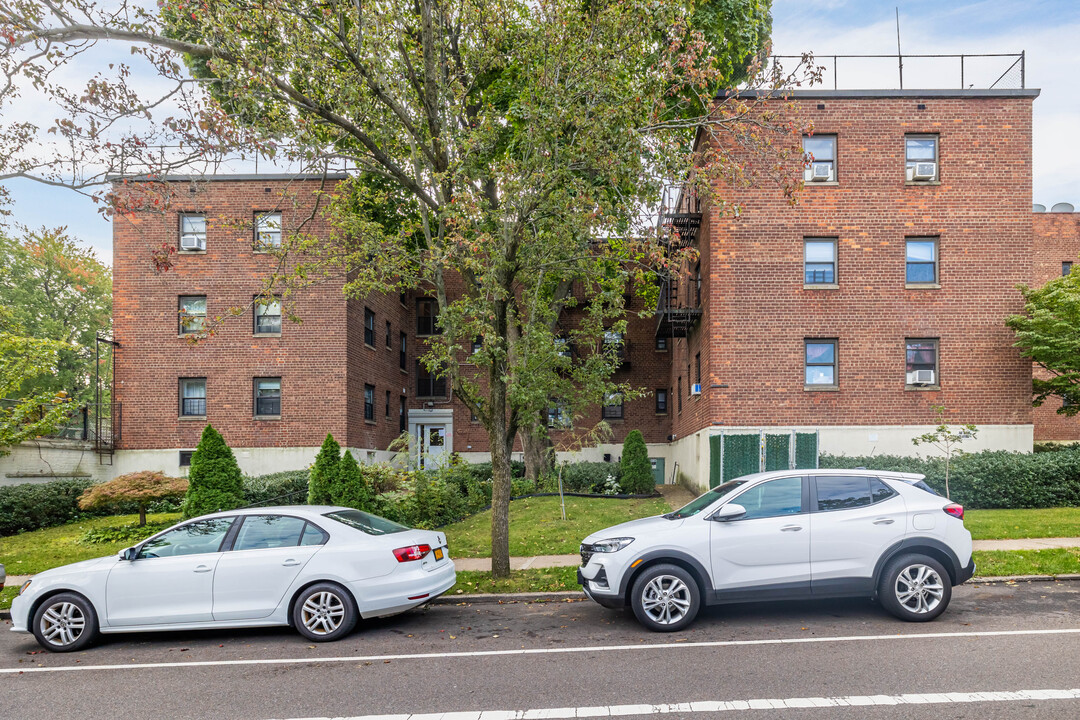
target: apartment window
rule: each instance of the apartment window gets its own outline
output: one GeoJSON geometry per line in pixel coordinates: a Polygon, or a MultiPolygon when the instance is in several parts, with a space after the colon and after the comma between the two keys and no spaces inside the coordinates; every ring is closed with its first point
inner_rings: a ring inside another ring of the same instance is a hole
{"type": "Polygon", "coordinates": [[[401,370],[407,370],[406,349],[406,334],[402,332],[399,335],[400,344],[399,355],[399,366],[401,370]]]}
{"type": "Polygon", "coordinates": [[[627,343],[623,333],[615,331],[609,330],[604,332],[602,344],[602,350],[606,353],[611,353],[615,358],[617,365],[624,365],[628,358],[628,352],[627,343]]]}
{"type": "Polygon", "coordinates": [[[179,316],[179,335],[196,334],[204,331],[207,311],[207,298],[203,295],[198,296],[179,296],[178,300],[179,316]]]}
{"type": "Polygon", "coordinates": [[[814,339],[805,341],[805,386],[837,386],[836,364],[837,340],[826,340],[814,339]]]}
{"type": "Polygon", "coordinates": [[[438,312],[438,305],[436,299],[426,298],[417,299],[416,309],[417,323],[417,334],[421,336],[427,336],[439,334],[439,329],[437,324],[438,312]]]}
{"type": "Polygon", "coordinates": [[[657,336],[655,339],[655,350],[660,351],[668,351],[668,338],[663,336],[657,336]]]}
{"type": "Polygon", "coordinates": [[[938,351],[939,341],[935,339],[907,339],[906,344],[906,385],[911,386],[940,385],[938,367],[938,351]]]}
{"type": "Polygon", "coordinates": [[[695,357],[695,380],[696,384],[700,387],[702,382],[701,363],[701,356],[698,352],[695,357]]]}
{"type": "Polygon", "coordinates": [[[364,315],[364,344],[373,348],[375,343],[375,314],[370,308],[365,308],[364,315]]]}
{"type": "Polygon", "coordinates": [[[254,334],[281,334],[281,302],[277,299],[268,300],[263,297],[256,297],[254,308],[254,334]]]}
{"type": "Polygon", "coordinates": [[[364,419],[367,421],[374,421],[375,403],[375,386],[365,384],[364,389],[364,419]]]}
{"type": "Polygon", "coordinates": [[[606,396],[602,410],[602,419],[623,419],[624,415],[624,403],[622,393],[610,393],[606,396]]]}
{"type": "Polygon", "coordinates": [[[682,378],[680,375],[677,380],[677,392],[676,392],[678,412],[681,413],[683,408],[682,380],[682,378]]]}
{"type": "Polygon", "coordinates": [[[934,238],[909,238],[906,242],[906,284],[936,284],[938,280],[938,240],[934,238]]]}
{"type": "Polygon", "coordinates": [[[473,341],[471,345],[471,354],[475,355],[482,350],[483,346],[482,338],[478,336],[473,341]]]}
{"type": "Polygon", "coordinates": [[[804,172],[804,182],[833,182],[837,180],[837,135],[803,135],[803,151],[808,156],[804,172]]]}
{"type": "Polygon", "coordinates": [[[562,337],[555,337],[554,341],[557,355],[567,359],[572,359],[575,353],[574,345],[568,338],[562,337]]]}
{"type": "Polygon", "coordinates": [[[938,156],[938,135],[906,135],[905,140],[905,158],[906,180],[910,182],[930,182],[937,181],[939,165],[938,156]]]}
{"type": "Polygon", "coordinates": [[[179,457],[178,461],[180,467],[190,467],[192,458],[194,451],[192,450],[180,450],[179,453],[179,457]]]}
{"type": "Polygon", "coordinates": [[[275,417],[281,415],[281,378],[276,376],[271,378],[254,378],[255,413],[256,417],[275,417]]]}
{"type": "Polygon", "coordinates": [[[406,409],[406,404],[407,400],[406,396],[399,396],[399,433],[403,433],[407,430],[406,409]]]}
{"type": "Polygon", "coordinates": [[[804,284],[836,284],[837,249],[838,242],[836,238],[806,238],[804,242],[804,284]]]}
{"type": "Polygon", "coordinates": [[[417,396],[422,398],[435,397],[446,397],[446,382],[445,378],[439,377],[433,373],[422,363],[417,360],[417,396]]]}
{"type": "Polygon", "coordinates": [[[1062,261],[1062,275],[1065,276],[1069,275],[1071,273],[1073,266],[1073,261],[1062,261]]]}
{"type": "Polygon", "coordinates": [[[186,417],[204,417],[206,413],[206,378],[181,378],[180,383],[180,415],[186,417]]]}
{"type": "Polygon", "coordinates": [[[385,326],[385,345],[387,349],[392,349],[392,329],[390,321],[386,321],[385,326]]]}
{"type": "Polygon", "coordinates": [[[179,216],[180,225],[179,230],[180,236],[178,248],[182,251],[194,252],[205,251],[207,235],[205,215],[200,214],[184,213],[179,216]]]}
{"type": "Polygon", "coordinates": [[[666,389],[657,389],[655,392],[655,411],[657,415],[667,414],[668,410],[668,393],[666,389]]]}
{"type": "Polygon", "coordinates": [[[564,400],[556,400],[553,404],[547,411],[547,427],[555,429],[562,429],[571,427],[572,421],[571,414],[564,400]]]}
{"type": "Polygon", "coordinates": [[[391,394],[389,390],[385,394],[385,418],[389,419],[391,415],[391,394]]]}
{"type": "Polygon", "coordinates": [[[267,250],[282,247],[282,222],[280,213],[257,213],[255,217],[255,229],[254,246],[256,250],[267,250]]]}

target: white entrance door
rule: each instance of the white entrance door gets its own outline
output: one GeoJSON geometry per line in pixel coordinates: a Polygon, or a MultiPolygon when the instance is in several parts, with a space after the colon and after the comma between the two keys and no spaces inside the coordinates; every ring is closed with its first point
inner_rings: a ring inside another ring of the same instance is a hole
{"type": "Polygon", "coordinates": [[[429,469],[445,464],[447,460],[446,424],[418,424],[417,429],[419,453],[418,462],[420,469],[429,469]]]}

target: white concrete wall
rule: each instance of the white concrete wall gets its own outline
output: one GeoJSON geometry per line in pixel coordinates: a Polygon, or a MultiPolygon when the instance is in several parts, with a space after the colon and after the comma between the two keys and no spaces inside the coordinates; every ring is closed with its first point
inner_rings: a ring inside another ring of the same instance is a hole
{"type": "Polygon", "coordinates": [[[41,483],[70,478],[89,479],[100,481],[113,478],[112,467],[100,464],[92,443],[68,440],[47,440],[43,439],[24,443],[6,449],[10,453],[0,458],[0,485],[14,485],[28,483],[41,483]]]}
{"type": "MultiPolygon", "coordinates": [[[[319,451],[319,447],[232,448],[243,474],[253,476],[292,470],[301,470],[312,466],[319,451]]],[[[117,452],[114,458],[113,471],[107,479],[131,472],[146,470],[158,470],[172,476],[186,477],[189,467],[179,467],[179,449],[155,449],[151,450],[122,450],[117,452]]],[[[364,448],[348,448],[359,463],[389,462],[394,455],[384,450],[371,450],[364,448]]]]}

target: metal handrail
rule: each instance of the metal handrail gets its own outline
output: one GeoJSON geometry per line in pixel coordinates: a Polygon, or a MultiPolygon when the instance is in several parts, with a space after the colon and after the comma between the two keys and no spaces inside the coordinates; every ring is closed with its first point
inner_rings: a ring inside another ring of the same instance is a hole
{"type": "MultiPolygon", "coordinates": [[[[1020,89],[1026,89],[1026,50],[1018,53],[972,53],[950,54],[888,54],[814,55],[814,61],[832,59],[833,89],[838,91],[838,66],[840,60],[879,59],[895,59],[897,63],[898,76],[900,89],[903,89],[903,63],[905,59],[950,59],[959,60],[960,64],[959,71],[960,89],[969,89],[966,83],[966,61],[975,58],[1014,58],[1013,62],[1000,74],[994,82],[989,84],[987,89],[993,89],[1019,65],[1020,81],[1020,89]]],[[[771,55],[770,59],[775,66],[779,60],[803,60],[803,55],[771,55]]]]}

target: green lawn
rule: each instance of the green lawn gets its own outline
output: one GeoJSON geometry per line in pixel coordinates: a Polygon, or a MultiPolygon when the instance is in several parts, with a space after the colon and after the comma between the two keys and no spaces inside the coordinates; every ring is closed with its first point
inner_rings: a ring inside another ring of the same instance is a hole
{"type": "MultiPolygon", "coordinates": [[[[113,554],[136,543],[129,541],[89,544],[81,544],[77,542],[87,530],[131,524],[137,522],[138,515],[126,515],[93,518],[66,525],[0,538],[0,564],[4,564],[8,576],[34,574],[44,570],[79,561],[113,554]]],[[[177,522],[181,516],[177,514],[147,514],[147,522],[177,522]]]]}
{"type": "Polygon", "coordinates": [[[570,591],[581,590],[576,580],[576,567],[560,567],[556,568],[534,569],[512,571],[511,579],[494,581],[487,571],[458,571],[457,576],[457,583],[444,597],[451,597],[458,594],[543,592],[570,591]]]}
{"type": "MultiPolygon", "coordinates": [[[[567,521],[561,520],[559,497],[539,497],[512,501],[510,515],[510,555],[515,556],[527,556],[577,553],[582,539],[592,532],[626,521],[669,512],[672,508],[661,498],[630,500],[567,497],[566,502],[567,521]]],[[[444,528],[452,558],[490,557],[491,512],[486,511],[444,528]]]]}
{"type": "Polygon", "coordinates": [[[965,513],[964,522],[975,540],[990,539],[1010,539],[1056,537],[1080,537],[1080,508],[1048,508],[1042,509],[999,510],[970,510],[965,513]]]}
{"type": "Polygon", "coordinates": [[[1025,550],[1021,551],[977,551],[973,553],[977,568],[975,573],[981,577],[1020,575],[1043,575],[1080,574],[1080,548],[1064,548],[1060,549],[1025,550]]]}
{"type": "Polygon", "coordinates": [[[0,592],[0,610],[9,610],[13,599],[18,593],[18,587],[5,587],[0,592]]]}

